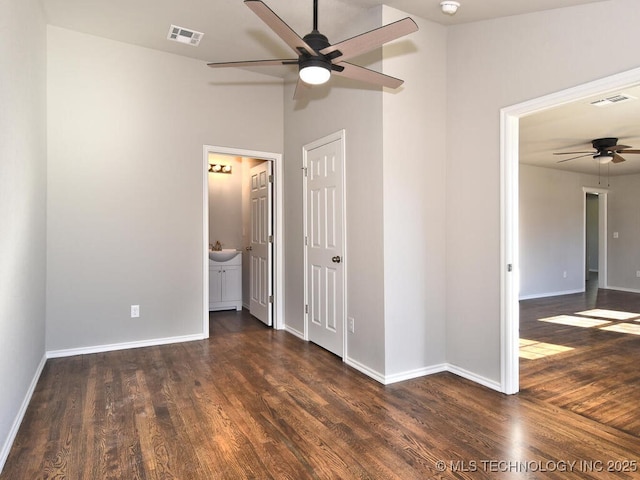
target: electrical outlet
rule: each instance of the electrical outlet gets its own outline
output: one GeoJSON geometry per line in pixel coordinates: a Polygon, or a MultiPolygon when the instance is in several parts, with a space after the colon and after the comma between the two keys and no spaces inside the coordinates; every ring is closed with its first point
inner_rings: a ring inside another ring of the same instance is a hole
{"type": "Polygon", "coordinates": [[[355,331],[355,321],[353,317],[348,317],[348,329],[350,333],[354,333],[355,331]]]}
{"type": "Polygon", "coordinates": [[[140,317],[140,306],[138,305],[131,305],[131,311],[130,309],[131,314],[131,318],[136,318],[140,317]]]}
{"type": "Polygon", "coordinates": [[[567,278],[567,271],[563,271],[563,278],[567,278]]]}
{"type": "Polygon", "coordinates": [[[640,278],[640,270],[639,270],[637,271],[636,272],[636,277],[640,278]]]}

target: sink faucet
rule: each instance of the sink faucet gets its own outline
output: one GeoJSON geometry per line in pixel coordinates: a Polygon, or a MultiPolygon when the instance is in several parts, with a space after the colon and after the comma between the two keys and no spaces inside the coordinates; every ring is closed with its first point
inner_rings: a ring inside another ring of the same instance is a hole
{"type": "Polygon", "coordinates": [[[222,246],[220,242],[218,241],[216,241],[216,242],[212,249],[214,251],[220,251],[222,250],[222,246]]]}

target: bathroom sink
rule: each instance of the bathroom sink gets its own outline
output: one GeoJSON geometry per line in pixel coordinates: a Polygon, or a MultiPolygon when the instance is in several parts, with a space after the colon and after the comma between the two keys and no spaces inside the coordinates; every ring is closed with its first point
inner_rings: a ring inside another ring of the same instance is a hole
{"type": "Polygon", "coordinates": [[[209,258],[214,261],[220,262],[224,262],[229,260],[235,257],[240,251],[233,249],[223,249],[219,251],[209,251],[209,258]]]}

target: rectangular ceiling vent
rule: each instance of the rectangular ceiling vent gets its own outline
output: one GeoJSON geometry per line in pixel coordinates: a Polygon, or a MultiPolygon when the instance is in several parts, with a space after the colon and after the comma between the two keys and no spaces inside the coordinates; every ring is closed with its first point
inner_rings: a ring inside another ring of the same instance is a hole
{"type": "Polygon", "coordinates": [[[617,94],[612,96],[601,99],[595,101],[590,103],[591,105],[596,106],[607,106],[615,104],[632,100],[636,100],[636,98],[630,95],[624,94],[617,94]]]}
{"type": "Polygon", "coordinates": [[[171,25],[168,34],[167,39],[175,41],[181,43],[188,44],[194,46],[199,46],[200,41],[204,34],[200,32],[173,25],[171,25]]]}

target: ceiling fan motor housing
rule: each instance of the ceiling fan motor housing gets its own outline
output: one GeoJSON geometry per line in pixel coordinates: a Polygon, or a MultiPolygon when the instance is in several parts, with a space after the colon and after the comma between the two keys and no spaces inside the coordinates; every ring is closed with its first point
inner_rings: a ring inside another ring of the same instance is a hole
{"type": "MultiPolygon", "coordinates": [[[[300,55],[298,59],[299,70],[308,67],[320,67],[330,71],[332,70],[331,60],[318,52],[317,55],[310,55],[305,49],[300,49],[300,55]]],[[[330,44],[326,36],[314,29],[312,32],[304,36],[303,39],[307,45],[317,52],[331,45],[330,44]]]]}
{"type": "Polygon", "coordinates": [[[328,40],[326,36],[314,29],[312,32],[304,36],[303,39],[307,44],[317,52],[321,50],[330,46],[331,45],[328,40]]]}
{"type": "Polygon", "coordinates": [[[593,140],[592,143],[593,148],[599,152],[608,150],[612,147],[617,146],[618,138],[607,137],[609,138],[602,138],[593,140]]]}

